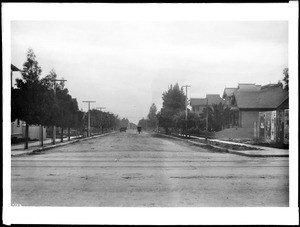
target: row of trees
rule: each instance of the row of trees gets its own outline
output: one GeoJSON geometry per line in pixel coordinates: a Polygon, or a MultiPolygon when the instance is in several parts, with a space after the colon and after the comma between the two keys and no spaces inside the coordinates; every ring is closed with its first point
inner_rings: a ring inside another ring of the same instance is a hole
{"type": "Polygon", "coordinates": [[[42,72],[35,55],[32,49],[29,49],[27,53],[27,58],[23,66],[23,70],[21,71],[22,79],[16,79],[16,84],[17,88],[12,87],[11,94],[11,121],[18,119],[26,122],[26,148],[28,148],[28,135],[29,125],[57,126],[62,128],[79,127],[82,125],[82,118],[83,114],[78,108],[77,100],[70,95],[68,89],[64,88],[64,82],[58,83],[56,81],[57,75],[53,69],[45,78],[40,78],[42,72]]]}
{"type": "MultiPolygon", "coordinates": [[[[27,53],[27,58],[23,66],[23,70],[21,71],[22,79],[16,79],[16,88],[12,87],[11,92],[11,120],[12,122],[18,119],[26,122],[26,143],[25,147],[28,148],[28,137],[29,125],[57,126],[61,128],[61,136],[63,136],[64,129],[68,128],[68,133],[70,136],[70,128],[78,129],[82,132],[84,129],[87,122],[87,114],[79,110],[77,100],[71,96],[63,81],[59,83],[57,81],[57,75],[54,70],[51,70],[49,74],[43,78],[41,78],[42,69],[41,68],[32,49],[29,49],[27,53]]],[[[96,127],[107,128],[113,128],[120,124],[119,117],[113,114],[94,110],[92,110],[92,122],[96,127]]]]}
{"type": "MultiPolygon", "coordinates": [[[[113,130],[120,127],[126,120],[129,122],[128,120],[124,118],[125,119],[120,120],[118,116],[112,113],[106,112],[101,111],[96,109],[92,109],[90,113],[91,115],[91,127],[93,127],[98,132],[102,132],[106,131],[110,129],[113,130]]],[[[85,115],[85,126],[87,123],[87,115],[85,115]]]]}

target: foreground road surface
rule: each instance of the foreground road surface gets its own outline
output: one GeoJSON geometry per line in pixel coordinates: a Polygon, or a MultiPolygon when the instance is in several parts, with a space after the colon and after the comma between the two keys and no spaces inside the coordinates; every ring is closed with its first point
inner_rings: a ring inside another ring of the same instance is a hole
{"type": "Polygon", "coordinates": [[[23,206],[124,206],[128,207],[153,206],[159,207],[172,206],[197,206],[201,207],[206,206],[212,207],[227,206],[239,207],[244,206],[289,206],[289,195],[288,158],[252,158],[228,154],[216,153],[180,141],[169,139],[146,133],[138,134],[134,130],[85,141],[47,151],[43,154],[12,158],[12,171],[11,175],[12,183],[12,204],[19,204],[23,206]]]}

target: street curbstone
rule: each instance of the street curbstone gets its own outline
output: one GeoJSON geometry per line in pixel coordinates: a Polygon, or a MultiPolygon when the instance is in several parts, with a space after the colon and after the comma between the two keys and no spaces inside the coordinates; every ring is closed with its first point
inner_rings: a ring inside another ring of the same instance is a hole
{"type": "Polygon", "coordinates": [[[71,144],[87,140],[92,139],[94,139],[100,137],[105,136],[116,133],[117,132],[112,132],[110,133],[106,133],[89,137],[81,138],[82,139],[77,139],[61,143],[56,144],[38,148],[31,151],[23,152],[25,153],[15,154],[11,154],[11,157],[17,157],[29,155],[37,154],[43,151],[46,151],[55,148],[71,144]]]}
{"type": "Polygon", "coordinates": [[[213,149],[215,151],[222,153],[229,153],[228,149],[221,147],[209,144],[198,142],[193,141],[189,140],[187,140],[187,142],[191,143],[196,146],[207,148],[213,149]]]}
{"type": "Polygon", "coordinates": [[[273,154],[249,154],[241,152],[228,149],[228,153],[234,154],[242,156],[253,157],[262,157],[260,158],[269,157],[289,157],[289,155],[288,154],[284,155],[286,154],[271,155],[273,154]]]}

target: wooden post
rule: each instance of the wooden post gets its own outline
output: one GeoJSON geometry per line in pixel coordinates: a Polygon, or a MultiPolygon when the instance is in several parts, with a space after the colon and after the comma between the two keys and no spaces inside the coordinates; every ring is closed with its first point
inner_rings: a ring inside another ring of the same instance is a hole
{"type": "Polygon", "coordinates": [[[88,126],[87,137],[90,137],[91,135],[90,120],[90,102],[88,102],[88,126]]]}
{"type": "Polygon", "coordinates": [[[185,102],[186,100],[185,105],[186,108],[184,109],[186,109],[185,114],[185,120],[186,126],[185,124],[186,134],[185,132],[186,136],[185,134],[186,138],[188,136],[187,133],[188,128],[187,121],[187,117],[188,113],[187,108],[188,102],[187,98],[188,100],[187,93],[187,87],[189,86],[185,86],[186,90],[186,98],[185,102]]]}
{"type": "Polygon", "coordinates": [[[28,145],[29,135],[29,126],[27,122],[26,121],[25,134],[25,147],[23,148],[28,149],[28,145]]]}
{"type": "Polygon", "coordinates": [[[56,141],[56,126],[53,126],[52,129],[53,131],[53,135],[52,140],[53,138],[52,144],[55,145],[56,141]]]}
{"type": "Polygon", "coordinates": [[[43,148],[43,127],[44,126],[40,125],[40,144],[43,148]]]}
{"type": "Polygon", "coordinates": [[[90,137],[91,136],[90,123],[90,103],[93,102],[97,102],[95,101],[84,101],[82,102],[87,102],[88,104],[88,123],[87,130],[88,128],[87,133],[87,137],[90,137]]]}
{"type": "Polygon", "coordinates": [[[70,127],[68,127],[68,141],[70,141],[70,127]]]}
{"type": "Polygon", "coordinates": [[[208,131],[208,100],[207,98],[206,109],[206,135],[205,140],[207,143],[208,131]]]}
{"type": "Polygon", "coordinates": [[[63,127],[61,127],[61,142],[63,142],[63,127]]]}

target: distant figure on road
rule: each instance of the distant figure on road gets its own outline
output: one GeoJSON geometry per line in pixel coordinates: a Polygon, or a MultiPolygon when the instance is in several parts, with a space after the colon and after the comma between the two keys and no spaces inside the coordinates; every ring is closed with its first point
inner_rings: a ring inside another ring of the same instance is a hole
{"type": "Polygon", "coordinates": [[[140,135],[141,131],[141,126],[139,126],[138,125],[137,130],[139,133],[140,135]]]}

